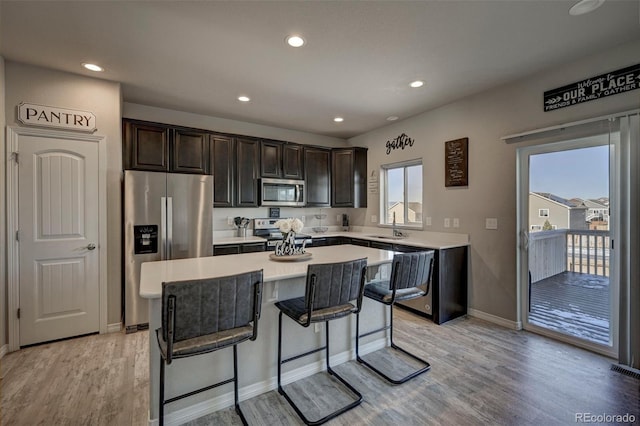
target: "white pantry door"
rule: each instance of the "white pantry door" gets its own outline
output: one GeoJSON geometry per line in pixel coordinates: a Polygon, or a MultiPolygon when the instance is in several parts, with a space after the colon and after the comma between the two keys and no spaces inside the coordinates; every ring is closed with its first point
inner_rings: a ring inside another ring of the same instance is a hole
{"type": "Polygon", "coordinates": [[[18,168],[19,276],[19,301],[20,315],[19,324],[20,346],[80,335],[99,331],[99,228],[98,224],[99,202],[98,176],[99,172],[99,157],[98,144],[43,136],[21,135],[18,140],[19,163],[18,168]]]}

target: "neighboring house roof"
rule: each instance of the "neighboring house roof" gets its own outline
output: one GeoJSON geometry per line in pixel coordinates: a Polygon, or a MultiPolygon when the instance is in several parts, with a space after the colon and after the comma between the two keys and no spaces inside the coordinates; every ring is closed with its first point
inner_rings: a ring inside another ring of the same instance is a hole
{"type": "Polygon", "coordinates": [[[422,203],[416,202],[409,202],[408,204],[408,208],[412,210],[416,213],[422,213],[422,203]]]}
{"type": "Polygon", "coordinates": [[[569,209],[585,209],[587,208],[582,201],[583,200],[577,199],[569,200],[550,193],[536,192],[532,192],[529,194],[543,198],[563,206],[569,209]]]}
{"type": "Polygon", "coordinates": [[[608,200],[606,205],[601,200],[603,199],[589,199],[584,201],[584,203],[587,207],[591,208],[600,209],[608,209],[608,200]]]}

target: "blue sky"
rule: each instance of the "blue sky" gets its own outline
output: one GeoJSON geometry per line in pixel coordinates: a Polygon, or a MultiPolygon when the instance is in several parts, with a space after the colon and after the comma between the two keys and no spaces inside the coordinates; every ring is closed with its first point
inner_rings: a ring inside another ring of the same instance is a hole
{"type": "Polygon", "coordinates": [[[609,196],[608,186],[609,172],[609,145],[535,155],[530,156],[530,192],[548,192],[567,199],[573,198],[592,199],[609,196]]]}

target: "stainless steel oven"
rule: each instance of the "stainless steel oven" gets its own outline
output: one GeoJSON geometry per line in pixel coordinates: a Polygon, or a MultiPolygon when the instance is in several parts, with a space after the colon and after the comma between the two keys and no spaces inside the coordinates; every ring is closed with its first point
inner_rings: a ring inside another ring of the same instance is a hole
{"type": "MultiPolygon", "coordinates": [[[[266,251],[274,251],[277,243],[282,240],[283,236],[275,224],[279,219],[275,218],[256,218],[254,221],[254,236],[258,236],[266,239],[266,251]]],[[[312,237],[304,234],[296,234],[295,242],[297,246],[301,246],[305,243],[305,247],[310,247],[313,243],[312,237]]]]}
{"type": "Polygon", "coordinates": [[[260,200],[262,206],[304,206],[306,201],[305,189],[303,180],[292,180],[282,179],[262,178],[260,188],[260,200]]]}

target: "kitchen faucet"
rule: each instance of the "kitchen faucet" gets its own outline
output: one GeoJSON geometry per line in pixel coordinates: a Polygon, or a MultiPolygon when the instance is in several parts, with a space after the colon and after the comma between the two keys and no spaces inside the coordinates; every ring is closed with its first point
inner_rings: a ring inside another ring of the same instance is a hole
{"type": "Polygon", "coordinates": [[[397,213],[393,212],[392,232],[392,233],[394,237],[402,237],[403,235],[403,233],[397,229],[396,224],[396,214],[397,213]]]}

